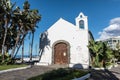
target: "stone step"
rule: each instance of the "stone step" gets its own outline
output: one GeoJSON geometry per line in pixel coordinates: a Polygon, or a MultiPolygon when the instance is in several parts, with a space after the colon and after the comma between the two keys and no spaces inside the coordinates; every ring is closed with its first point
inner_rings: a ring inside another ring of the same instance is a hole
{"type": "Polygon", "coordinates": [[[49,67],[57,69],[60,68],[68,68],[68,64],[51,64],[53,65],[49,65],[49,67]]]}

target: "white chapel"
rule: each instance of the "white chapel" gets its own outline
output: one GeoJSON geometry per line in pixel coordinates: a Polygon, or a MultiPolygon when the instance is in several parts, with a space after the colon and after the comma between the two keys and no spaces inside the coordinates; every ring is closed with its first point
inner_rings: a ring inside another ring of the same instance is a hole
{"type": "Polygon", "coordinates": [[[51,65],[55,64],[62,65],[67,65],[69,67],[87,68],[89,67],[90,61],[90,55],[88,47],[87,48],[90,39],[91,37],[91,35],[88,29],[88,17],[86,16],[81,12],[75,19],[76,23],[75,25],[61,18],[56,22],[47,30],[41,34],[40,39],[40,59],[39,63],[36,64],[41,65],[51,65]]]}

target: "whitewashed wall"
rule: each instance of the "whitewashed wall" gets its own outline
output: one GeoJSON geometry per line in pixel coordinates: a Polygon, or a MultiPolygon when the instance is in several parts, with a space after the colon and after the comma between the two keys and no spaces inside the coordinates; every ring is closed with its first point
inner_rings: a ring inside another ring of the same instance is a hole
{"type": "MultiPolygon", "coordinates": [[[[87,46],[88,44],[88,35],[89,37],[88,28],[87,29],[88,25],[88,24],[85,23],[85,24],[87,27],[84,28],[86,29],[79,29],[77,26],[79,25],[76,26],[72,24],[61,18],[45,32],[47,32],[47,38],[49,39],[50,43],[50,45],[47,45],[44,49],[44,51],[40,61],[38,64],[43,65],[51,65],[52,63],[52,55],[53,57],[52,50],[53,44],[57,41],[62,40],[67,41],[70,45],[70,60],[69,67],[72,67],[76,65],[80,65],[78,64],[82,65],[83,68],[88,68],[89,66],[89,51],[87,46]]],[[[76,22],[78,21],[76,17],[76,22]]],[[[85,19],[86,21],[87,23],[87,19],[85,19]]],[[[82,13],[81,15],[83,15],[82,13]]]]}

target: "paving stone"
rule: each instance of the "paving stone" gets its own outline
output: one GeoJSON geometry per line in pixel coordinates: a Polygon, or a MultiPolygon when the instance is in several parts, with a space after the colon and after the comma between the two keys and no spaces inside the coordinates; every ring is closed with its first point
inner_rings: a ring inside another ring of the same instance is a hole
{"type": "Polygon", "coordinates": [[[117,66],[119,67],[115,67],[109,70],[105,69],[107,70],[91,70],[91,78],[90,76],[89,80],[120,80],[120,65],[117,66]]]}
{"type": "MultiPolygon", "coordinates": [[[[57,69],[57,66],[53,66],[55,67],[51,66],[46,67],[44,66],[33,66],[33,67],[26,69],[14,71],[4,73],[0,74],[0,80],[26,80],[31,77],[39,75],[51,70],[56,69],[57,69]]],[[[118,67],[110,69],[111,70],[91,70],[91,78],[90,76],[89,80],[120,80],[120,64],[118,67]]]]}
{"type": "Polygon", "coordinates": [[[0,80],[26,80],[31,77],[39,75],[51,70],[53,70],[53,68],[41,66],[34,66],[31,68],[25,69],[23,70],[13,71],[0,74],[0,80]]]}

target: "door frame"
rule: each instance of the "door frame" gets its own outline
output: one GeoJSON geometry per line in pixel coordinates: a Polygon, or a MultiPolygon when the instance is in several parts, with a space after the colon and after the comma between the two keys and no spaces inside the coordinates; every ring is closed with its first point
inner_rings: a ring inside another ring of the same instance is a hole
{"type": "Polygon", "coordinates": [[[68,59],[68,63],[67,64],[71,63],[70,62],[70,45],[67,41],[63,40],[59,40],[55,42],[54,42],[52,46],[52,64],[54,64],[54,48],[56,44],[61,43],[61,42],[66,44],[67,45],[67,49],[68,59]]]}

